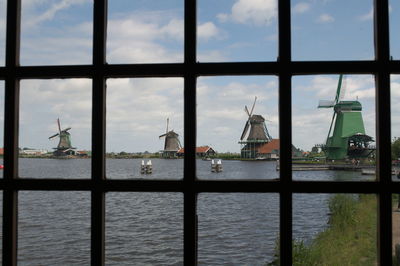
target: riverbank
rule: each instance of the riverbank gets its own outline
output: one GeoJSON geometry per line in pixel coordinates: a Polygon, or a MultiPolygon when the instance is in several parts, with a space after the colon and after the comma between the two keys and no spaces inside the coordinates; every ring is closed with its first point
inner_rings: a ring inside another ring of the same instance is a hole
{"type": "MultiPolygon", "coordinates": [[[[295,240],[293,247],[293,265],[375,265],[377,261],[376,238],[377,201],[375,195],[347,195],[339,194],[332,197],[329,201],[329,208],[331,212],[327,229],[319,234],[308,244],[300,240],[295,240]]],[[[279,257],[268,265],[279,265],[279,257]]]]}

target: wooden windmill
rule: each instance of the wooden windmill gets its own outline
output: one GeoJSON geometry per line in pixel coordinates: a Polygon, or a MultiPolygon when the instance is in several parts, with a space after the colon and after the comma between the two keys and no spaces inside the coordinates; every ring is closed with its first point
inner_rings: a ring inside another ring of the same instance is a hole
{"type": "Polygon", "coordinates": [[[181,147],[181,145],[179,141],[179,135],[173,131],[173,129],[169,131],[169,118],[167,118],[166,133],[163,134],[158,137],[161,138],[165,137],[164,148],[165,149],[161,151],[161,154],[162,158],[176,158],[176,154],[177,152],[181,147]]]}
{"type": "Polygon", "coordinates": [[[248,116],[248,120],[247,120],[241,136],[239,143],[242,145],[241,150],[241,157],[244,158],[252,158],[252,159],[256,158],[257,154],[259,148],[266,143],[270,142],[273,139],[270,135],[266,126],[264,117],[260,115],[253,114],[254,109],[256,102],[257,98],[256,96],[253,105],[250,111],[250,113],[246,105],[245,107],[245,111],[248,116]]]}
{"type": "Polygon", "coordinates": [[[356,159],[368,157],[375,149],[368,145],[373,141],[372,137],[366,135],[361,110],[362,112],[362,104],[358,101],[343,101],[344,94],[342,88],[342,75],[340,75],[335,98],[333,101],[320,101],[318,108],[333,108],[333,114],[325,145],[319,145],[325,153],[327,159],[334,160],[341,160],[349,158],[356,158],[356,159]]]}
{"type": "Polygon", "coordinates": [[[57,120],[58,128],[59,132],[49,137],[49,140],[58,136],[59,138],[59,142],[58,144],[56,149],[55,147],[54,155],[57,156],[75,155],[75,149],[77,148],[72,147],[71,142],[71,136],[69,132],[68,132],[71,128],[71,127],[61,130],[61,127],[59,117],[57,120]]]}

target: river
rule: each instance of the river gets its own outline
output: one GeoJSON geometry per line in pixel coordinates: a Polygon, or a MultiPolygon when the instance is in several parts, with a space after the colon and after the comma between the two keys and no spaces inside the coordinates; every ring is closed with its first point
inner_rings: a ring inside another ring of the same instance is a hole
{"type": "MultiPolygon", "coordinates": [[[[201,193],[198,197],[198,255],[199,265],[264,265],[272,260],[279,231],[279,195],[275,193],[201,193]]],[[[106,194],[106,265],[183,265],[183,195],[179,193],[119,193],[111,192],[106,194]]],[[[18,198],[18,265],[90,265],[90,192],[32,191],[20,191],[18,198]]],[[[294,238],[309,241],[315,234],[326,228],[328,217],[327,194],[293,194],[293,230],[294,238]]],[[[183,159],[171,160],[153,159],[153,175],[140,175],[140,159],[106,159],[106,172],[109,179],[181,179],[183,172],[183,159]]],[[[90,178],[90,159],[63,160],[49,159],[20,159],[20,176],[34,178],[90,178]]],[[[200,179],[271,179],[279,177],[275,167],[275,162],[261,161],[223,161],[224,172],[211,174],[209,161],[197,160],[197,173],[200,179]]],[[[301,180],[358,180],[365,177],[356,172],[330,171],[300,171],[293,173],[293,178],[301,180]]]]}

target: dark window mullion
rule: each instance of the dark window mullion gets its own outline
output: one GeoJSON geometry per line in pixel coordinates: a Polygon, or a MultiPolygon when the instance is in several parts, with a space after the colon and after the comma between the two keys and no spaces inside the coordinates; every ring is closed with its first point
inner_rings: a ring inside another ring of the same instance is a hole
{"type": "Polygon", "coordinates": [[[280,177],[285,189],[280,191],[280,261],[281,265],[291,265],[292,261],[292,177],[291,156],[292,152],[291,129],[291,46],[291,29],[290,6],[290,0],[282,0],[278,2],[278,16],[279,20],[278,24],[279,34],[279,51],[278,64],[280,65],[279,84],[279,121],[280,151],[280,177]]]}
{"type": "Polygon", "coordinates": [[[196,174],[195,148],[196,144],[196,80],[197,76],[196,59],[196,22],[197,24],[196,14],[197,0],[185,0],[184,3],[184,87],[184,144],[185,148],[184,165],[184,253],[184,265],[197,265],[197,222],[196,207],[197,195],[194,188],[195,184],[196,174]]]}
{"type": "Polygon", "coordinates": [[[18,128],[19,106],[19,81],[16,76],[16,69],[19,65],[20,41],[20,28],[21,0],[9,0],[7,4],[7,18],[6,41],[6,69],[5,92],[5,114],[4,137],[4,180],[9,183],[3,193],[3,265],[17,265],[17,204],[18,194],[12,185],[15,179],[18,178],[18,128]]]}
{"type": "Polygon", "coordinates": [[[382,184],[380,192],[378,196],[379,203],[378,212],[379,216],[378,225],[378,254],[380,265],[392,265],[392,211],[391,194],[389,188],[391,181],[391,155],[390,151],[391,147],[390,132],[391,125],[390,118],[390,85],[389,58],[390,54],[389,49],[389,9],[388,0],[374,0],[374,29],[375,51],[375,57],[377,61],[379,70],[375,77],[376,83],[376,124],[377,146],[377,165],[378,181],[382,184]]]}
{"type": "Polygon", "coordinates": [[[92,147],[92,181],[91,204],[91,265],[105,265],[105,195],[102,184],[105,179],[105,117],[106,95],[106,81],[104,75],[104,70],[106,59],[106,46],[107,12],[107,0],[98,0],[94,2],[93,29],[93,60],[94,70],[92,84],[93,88],[92,93],[92,147]]]}

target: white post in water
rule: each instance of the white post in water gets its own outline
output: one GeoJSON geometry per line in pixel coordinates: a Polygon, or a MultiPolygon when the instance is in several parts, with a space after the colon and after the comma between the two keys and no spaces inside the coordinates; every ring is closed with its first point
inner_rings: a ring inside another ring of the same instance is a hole
{"type": "Polygon", "coordinates": [[[152,174],[152,164],[151,160],[149,160],[146,165],[146,174],[152,174]]]}
{"type": "Polygon", "coordinates": [[[217,160],[216,163],[213,159],[211,162],[211,172],[217,172],[217,173],[222,171],[222,163],[221,159],[217,160]]]}
{"type": "Polygon", "coordinates": [[[221,172],[223,170],[222,166],[222,162],[220,158],[217,162],[216,168],[216,172],[221,172]]]}
{"type": "Polygon", "coordinates": [[[145,174],[146,172],[146,167],[143,159],[141,162],[141,167],[140,172],[141,174],[145,174]]]}

